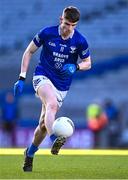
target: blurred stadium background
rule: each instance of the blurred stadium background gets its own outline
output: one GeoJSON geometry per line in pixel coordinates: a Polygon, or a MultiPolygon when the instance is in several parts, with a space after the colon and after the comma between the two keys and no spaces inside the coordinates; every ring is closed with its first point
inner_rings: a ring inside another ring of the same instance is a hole
{"type": "MultiPolygon", "coordinates": [[[[39,99],[35,97],[32,85],[32,75],[39,58],[39,52],[34,55],[31,61],[23,95],[17,98],[13,102],[13,96],[10,95],[13,93],[13,86],[17,79],[19,74],[22,55],[26,47],[33,37],[42,27],[59,24],[59,17],[64,7],[70,5],[77,6],[81,12],[81,19],[77,28],[82,34],[86,36],[89,43],[93,64],[92,69],[86,72],[78,72],[74,78],[72,86],[60,111],[57,116],[68,116],[73,120],[76,128],[74,135],[70,138],[65,147],[72,148],[123,148],[128,148],[128,62],[128,0],[72,0],[54,0],[50,1],[44,0],[31,0],[31,2],[23,0],[22,1],[12,0],[13,1],[5,0],[0,2],[0,88],[0,147],[23,147],[28,146],[31,141],[34,129],[37,125],[41,106],[39,99]],[[98,103],[107,114],[108,118],[108,122],[103,128],[98,130],[98,145],[95,146],[95,133],[88,127],[88,123],[86,111],[90,103],[98,103]],[[108,101],[112,104],[112,109],[106,109],[106,105],[108,101]],[[10,105],[6,103],[5,99],[13,103],[10,105]]],[[[50,147],[49,137],[40,146],[46,148],[50,147]]]]}

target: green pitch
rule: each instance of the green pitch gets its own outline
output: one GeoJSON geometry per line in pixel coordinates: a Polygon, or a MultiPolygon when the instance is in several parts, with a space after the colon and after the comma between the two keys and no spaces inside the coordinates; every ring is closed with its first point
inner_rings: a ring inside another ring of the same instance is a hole
{"type": "Polygon", "coordinates": [[[22,170],[23,156],[21,155],[0,155],[0,179],[124,179],[128,178],[128,156],[124,156],[118,155],[115,156],[111,155],[103,156],[105,155],[92,155],[94,156],[86,155],[60,155],[56,156],[48,155],[36,155],[34,161],[34,165],[33,172],[23,172],[22,170]]]}

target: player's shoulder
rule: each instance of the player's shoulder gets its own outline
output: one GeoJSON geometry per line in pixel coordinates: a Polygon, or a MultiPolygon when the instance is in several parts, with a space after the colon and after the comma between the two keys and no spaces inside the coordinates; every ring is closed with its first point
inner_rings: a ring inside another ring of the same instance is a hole
{"type": "Polygon", "coordinates": [[[82,34],[76,29],[75,30],[75,38],[80,42],[82,42],[87,41],[85,36],[82,34]]]}
{"type": "Polygon", "coordinates": [[[49,27],[42,28],[40,31],[45,34],[47,35],[51,34],[51,35],[56,33],[58,30],[58,26],[47,26],[49,27]]]}

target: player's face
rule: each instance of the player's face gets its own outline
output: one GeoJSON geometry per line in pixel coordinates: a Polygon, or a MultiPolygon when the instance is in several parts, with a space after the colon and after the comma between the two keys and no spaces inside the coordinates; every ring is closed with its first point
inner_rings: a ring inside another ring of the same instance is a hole
{"type": "Polygon", "coordinates": [[[74,23],[70,22],[66,19],[62,17],[60,19],[60,25],[62,33],[63,34],[69,36],[67,35],[71,34],[75,27],[76,27],[77,23],[77,22],[74,23]]]}

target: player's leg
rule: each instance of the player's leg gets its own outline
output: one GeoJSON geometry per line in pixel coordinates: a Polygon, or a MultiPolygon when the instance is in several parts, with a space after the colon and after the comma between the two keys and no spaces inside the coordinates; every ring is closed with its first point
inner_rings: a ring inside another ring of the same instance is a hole
{"type": "Polygon", "coordinates": [[[37,127],[34,132],[34,136],[32,142],[34,145],[38,147],[41,143],[45,137],[47,133],[47,131],[44,124],[44,120],[45,112],[44,105],[42,105],[42,109],[39,121],[39,125],[37,127]]]}
{"type": "Polygon", "coordinates": [[[53,134],[52,133],[52,129],[53,123],[55,119],[55,116],[60,107],[58,102],[57,99],[57,95],[56,90],[53,86],[49,84],[44,84],[46,85],[40,86],[40,88],[38,90],[38,94],[41,100],[44,102],[46,111],[44,119],[45,123],[45,126],[50,137],[53,143],[51,150],[51,153],[55,155],[57,155],[60,149],[64,144],[66,140],[66,138],[64,137],[58,137],[53,134]]]}
{"type": "Polygon", "coordinates": [[[29,157],[33,157],[35,153],[38,149],[38,146],[41,144],[47,133],[44,123],[45,112],[44,105],[42,105],[42,109],[40,117],[39,124],[36,129],[35,129],[33,138],[31,146],[28,148],[28,152],[27,153],[29,157]]]}
{"type": "Polygon", "coordinates": [[[32,171],[33,165],[33,158],[35,153],[38,149],[38,147],[41,143],[45,137],[47,133],[44,123],[44,118],[45,112],[44,107],[42,104],[42,109],[40,117],[39,124],[36,129],[35,129],[33,138],[32,143],[29,148],[26,149],[24,153],[25,157],[23,168],[23,169],[25,172],[29,172],[32,171]]]}
{"type": "Polygon", "coordinates": [[[34,133],[33,141],[31,146],[29,147],[27,151],[27,155],[30,157],[33,157],[35,152],[38,150],[38,147],[46,135],[46,131],[47,133],[48,131],[49,137],[50,135],[53,141],[57,138],[56,137],[55,135],[52,135],[52,126],[55,119],[55,117],[56,113],[59,108],[55,92],[54,91],[52,86],[46,82],[39,86],[39,88],[37,90],[38,96],[39,96],[41,100],[43,105],[42,106],[42,112],[40,118],[39,124],[34,133]]]}
{"type": "Polygon", "coordinates": [[[43,104],[44,102],[45,109],[45,113],[44,120],[45,126],[47,130],[47,132],[50,136],[52,133],[52,126],[55,119],[55,116],[58,110],[59,109],[57,100],[56,95],[54,91],[52,86],[49,84],[45,84],[41,86],[38,89],[38,94],[42,102],[43,104]]]}
{"type": "Polygon", "coordinates": [[[44,120],[45,126],[49,135],[52,134],[52,126],[55,119],[56,112],[57,112],[60,106],[59,105],[59,104],[57,100],[58,98],[56,93],[56,89],[50,80],[45,76],[38,75],[40,76],[34,76],[33,79],[33,86],[37,94],[41,100],[44,105],[45,111],[45,115],[44,120]]]}
{"type": "Polygon", "coordinates": [[[60,148],[61,148],[65,141],[65,139],[59,139],[53,134],[52,133],[52,126],[55,119],[55,116],[59,108],[62,104],[63,100],[67,93],[67,92],[60,93],[53,85],[47,77],[43,76],[35,76],[33,79],[33,85],[35,90],[39,96],[42,102],[43,105],[44,103],[44,109],[42,109],[39,126],[36,129],[34,133],[33,143],[32,144],[29,148],[29,153],[31,156],[30,158],[27,154],[27,152],[28,150],[25,151],[25,165],[26,163],[26,159],[28,159],[28,163],[26,164],[31,165],[26,169],[23,167],[24,172],[25,171],[32,171],[32,167],[33,157],[34,153],[38,150],[39,143],[40,144],[44,138],[46,134],[47,131],[49,134],[53,143],[51,151],[52,154],[58,154],[60,148]],[[44,112],[45,109],[45,114],[44,112]],[[57,100],[58,98],[58,102],[57,100]]]}

